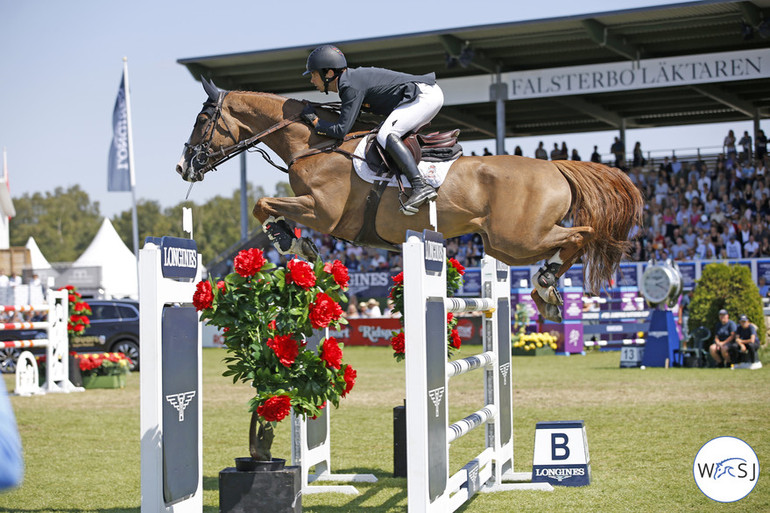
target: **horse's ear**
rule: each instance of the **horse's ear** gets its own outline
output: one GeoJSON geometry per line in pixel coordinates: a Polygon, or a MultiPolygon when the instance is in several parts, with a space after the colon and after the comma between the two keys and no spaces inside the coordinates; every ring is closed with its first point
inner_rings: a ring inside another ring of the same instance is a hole
{"type": "Polygon", "coordinates": [[[217,101],[219,97],[220,90],[213,82],[202,76],[201,81],[204,89],[209,97],[213,101],[217,101]]]}

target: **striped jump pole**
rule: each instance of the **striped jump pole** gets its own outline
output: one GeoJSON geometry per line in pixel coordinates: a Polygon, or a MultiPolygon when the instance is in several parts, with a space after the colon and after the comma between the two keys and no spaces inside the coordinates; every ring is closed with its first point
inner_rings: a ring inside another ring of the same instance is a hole
{"type": "Polygon", "coordinates": [[[483,298],[446,298],[446,256],[442,234],[425,230],[423,234],[407,231],[407,241],[403,244],[406,377],[407,463],[408,512],[453,512],[477,492],[520,490],[553,490],[548,483],[505,483],[519,477],[513,470],[513,418],[512,399],[510,278],[508,266],[488,256],[484,257],[481,270],[483,298]],[[483,331],[483,353],[447,362],[446,324],[447,312],[469,312],[484,311],[483,331]],[[482,369],[484,382],[483,406],[471,415],[450,424],[448,417],[449,378],[482,369]],[[486,425],[485,449],[453,476],[449,476],[449,444],[472,430],[486,425]]]}

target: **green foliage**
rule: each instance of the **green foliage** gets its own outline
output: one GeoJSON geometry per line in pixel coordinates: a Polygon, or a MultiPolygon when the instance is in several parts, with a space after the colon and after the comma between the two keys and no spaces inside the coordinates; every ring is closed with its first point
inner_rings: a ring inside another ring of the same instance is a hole
{"type": "Polygon", "coordinates": [[[52,192],[27,194],[13,199],[16,215],[10,222],[10,246],[24,246],[30,236],[34,238],[46,258],[52,262],[74,261],[88,246],[99,228],[102,219],[98,202],[91,202],[87,193],[76,185],[66,189],[59,187],[52,192]]]}
{"type": "Polygon", "coordinates": [[[732,320],[736,321],[740,315],[745,314],[757,327],[759,341],[764,341],[766,331],[762,300],[757,287],[752,280],[750,270],[744,265],[709,264],[703,269],[702,276],[697,282],[689,309],[690,314],[688,324],[690,333],[701,326],[705,326],[713,332],[714,327],[718,320],[718,311],[723,308],[727,310],[732,320]]]}
{"type": "MultiPolygon", "coordinates": [[[[253,412],[270,399],[277,396],[290,396],[291,404],[300,415],[318,416],[328,401],[336,407],[348,386],[345,379],[347,365],[338,363],[336,368],[328,363],[322,354],[323,340],[319,345],[319,351],[308,350],[303,339],[313,336],[314,330],[322,327],[314,324],[314,317],[311,311],[319,301],[319,293],[324,293],[335,303],[348,301],[331,268],[318,259],[309,271],[315,275],[313,286],[299,286],[296,279],[287,279],[290,272],[271,263],[259,265],[247,277],[233,271],[218,283],[210,282],[213,295],[210,306],[202,309],[202,319],[225,330],[224,342],[229,354],[225,359],[227,369],[222,375],[232,377],[233,382],[249,383],[256,393],[249,403],[249,411],[253,412]],[[299,350],[290,363],[281,361],[281,351],[272,349],[269,343],[287,336],[299,350]]],[[[348,322],[338,314],[325,321],[332,329],[348,322]]],[[[254,249],[241,252],[258,252],[262,263],[261,251],[254,249]]],[[[238,271],[239,257],[235,257],[238,271]]],[[[310,265],[294,260],[300,265],[310,265]]]]}
{"type": "MultiPolygon", "coordinates": [[[[453,297],[459,288],[463,285],[465,269],[455,258],[446,258],[446,275],[447,297],[453,297]]],[[[394,283],[389,292],[389,296],[394,302],[393,310],[401,314],[399,318],[402,326],[404,325],[404,294],[403,271],[392,278],[394,283]]],[[[447,355],[451,358],[455,350],[459,349],[461,345],[461,339],[456,328],[458,320],[453,313],[448,313],[446,326],[447,346],[447,355]]],[[[404,331],[403,327],[398,331],[392,331],[391,346],[394,350],[393,357],[399,362],[405,360],[404,341],[404,331]]]]}

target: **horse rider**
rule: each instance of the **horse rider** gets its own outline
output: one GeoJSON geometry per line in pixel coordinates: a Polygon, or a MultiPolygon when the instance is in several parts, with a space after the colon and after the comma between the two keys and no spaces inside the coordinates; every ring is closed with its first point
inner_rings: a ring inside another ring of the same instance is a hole
{"type": "Polygon", "coordinates": [[[340,115],[335,124],[317,118],[311,105],[306,106],[301,115],[302,120],[311,125],[317,134],[342,140],[351,130],[362,108],[375,114],[387,116],[377,135],[377,141],[393,159],[412,186],[412,194],[400,210],[406,215],[416,214],[420,205],[438,196],[436,190],[424,181],[410,152],[402,140],[403,136],[432,120],[443,105],[443,93],[435,81],[435,73],[418,76],[375,67],[348,68],[346,58],[336,46],[326,45],[317,48],[308,56],[305,75],[310,75],[312,84],[319,90],[327,94],[330,90],[339,94],[341,102],[340,115]]]}

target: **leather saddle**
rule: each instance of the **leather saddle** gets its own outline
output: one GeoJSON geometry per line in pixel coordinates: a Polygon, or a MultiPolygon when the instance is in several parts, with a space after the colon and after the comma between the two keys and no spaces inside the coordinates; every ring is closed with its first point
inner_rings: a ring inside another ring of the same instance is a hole
{"type": "MultiPolygon", "coordinates": [[[[454,159],[462,152],[462,147],[457,141],[460,132],[459,128],[445,132],[434,132],[426,134],[411,132],[402,139],[418,165],[421,161],[436,162],[442,162],[454,159]]],[[[393,165],[389,156],[376,140],[376,132],[372,132],[367,137],[365,153],[365,159],[368,166],[379,175],[389,170],[394,173],[398,173],[398,167],[393,165]]]]}
{"type": "MultiPolygon", "coordinates": [[[[361,229],[352,242],[357,245],[364,245],[396,252],[400,251],[400,247],[382,239],[376,231],[375,220],[380,201],[390,179],[395,173],[398,177],[399,170],[398,166],[391,162],[389,157],[383,148],[376,141],[377,131],[373,131],[366,136],[365,160],[370,169],[378,175],[379,179],[375,180],[366,199],[363,216],[363,223],[361,229]]],[[[455,159],[462,151],[462,147],[456,142],[461,130],[457,129],[446,132],[435,132],[427,134],[419,134],[417,130],[405,136],[404,141],[416,162],[424,161],[439,162],[455,159]]],[[[403,194],[403,188],[399,177],[399,184],[403,194]]]]}

